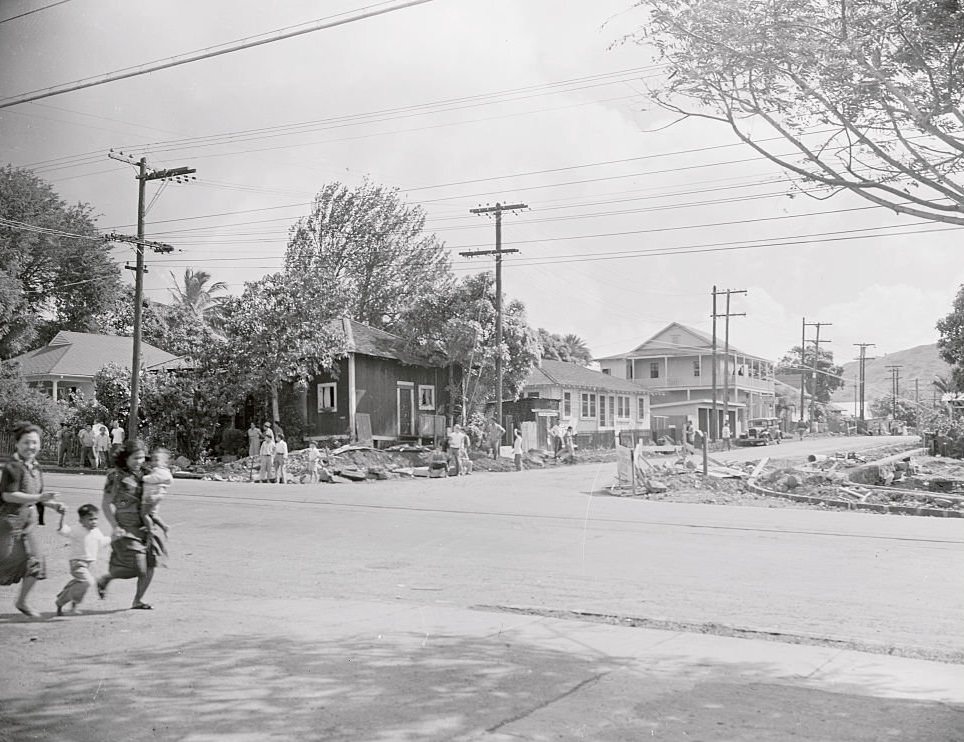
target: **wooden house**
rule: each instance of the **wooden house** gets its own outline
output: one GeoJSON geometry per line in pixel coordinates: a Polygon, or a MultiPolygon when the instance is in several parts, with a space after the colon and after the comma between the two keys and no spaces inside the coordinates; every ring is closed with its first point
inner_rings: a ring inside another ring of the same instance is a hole
{"type": "Polygon", "coordinates": [[[345,335],[347,351],[338,361],[332,371],[316,377],[308,387],[305,402],[305,438],[323,441],[349,440],[374,443],[410,439],[430,439],[444,434],[446,416],[452,413],[452,401],[448,390],[457,386],[461,375],[457,366],[413,352],[402,338],[343,317],[337,321],[345,335]]]}

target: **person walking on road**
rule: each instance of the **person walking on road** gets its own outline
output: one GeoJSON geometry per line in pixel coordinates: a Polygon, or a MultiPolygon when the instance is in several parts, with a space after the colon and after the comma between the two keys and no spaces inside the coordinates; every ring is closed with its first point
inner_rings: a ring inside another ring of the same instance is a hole
{"type": "Polygon", "coordinates": [[[731,450],[731,430],[728,423],[724,423],[721,432],[721,439],[723,443],[724,447],[727,451],[731,450]]]}
{"type": "Polygon", "coordinates": [[[44,493],[43,478],[37,459],[41,446],[41,429],[29,422],[18,422],[14,428],[15,453],[0,471],[0,585],[22,584],[14,606],[22,613],[35,619],[42,615],[28,606],[27,599],[36,582],[46,578],[46,561],[36,532],[37,520],[35,505],[45,504],[62,513],[65,506],[56,500],[56,492],[44,493]]]}
{"type": "Polygon", "coordinates": [[[143,600],[154,574],[157,555],[150,546],[149,532],[141,514],[142,509],[144,466],[146,455],[144,445],[137,439],[128,439],[115,459],[114,466],[108,473],[104,489],[101,509],[105,518],[113,528],[109,572],[96,582],[99,598],[104,599],[109,582],[115,579],[138,579],[131,609],[149,610],[153,607],[143,600]]]}

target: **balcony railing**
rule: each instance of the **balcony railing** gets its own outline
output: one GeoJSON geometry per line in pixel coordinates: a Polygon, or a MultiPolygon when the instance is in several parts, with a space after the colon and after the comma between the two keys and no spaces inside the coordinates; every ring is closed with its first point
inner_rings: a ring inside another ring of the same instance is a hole
{"type": "MultiPolygon", "coordinates": [[[[712,378],[708,373],[700,376],[674,376],[654,378],[644,378],[634,379],[635,382],[647,388],[662,388],[677,389],[696,388],[710,388],[712,384],[712,378]]],[[[730,387],[742,389],[765,391],[772,391],[774,384],[773,380],[765,380],[746,376],[730,375],[730,387]]],[[[717,384],[722,387],[724,378],[720,374],[717,379],[717,384]]]]}

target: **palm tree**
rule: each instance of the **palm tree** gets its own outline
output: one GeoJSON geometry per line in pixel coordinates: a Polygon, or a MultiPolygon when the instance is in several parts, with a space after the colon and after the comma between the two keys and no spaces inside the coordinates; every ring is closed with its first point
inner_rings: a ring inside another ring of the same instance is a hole
{"type": "Polygon", "coordinates": [[[200,318],[210,322],[215,322],[221,305],[226,297],[213,295],[227,290],[227,285],[223,280],[207,285],[212,276],[205,271],[195,271],[190,268],[184,270],[183,285],[179,285],[177,278],[174,273],[170,272],[174,285],[170,292],[177,305],[190,311],[200,318]]]}
{"type": "Polygon", "coordinates": [[[592,363],[592,354],[586,342],[578,336],[570,333],[564,336],[561,344],[564,348],[570,362],[586,365],[592,363]]]}

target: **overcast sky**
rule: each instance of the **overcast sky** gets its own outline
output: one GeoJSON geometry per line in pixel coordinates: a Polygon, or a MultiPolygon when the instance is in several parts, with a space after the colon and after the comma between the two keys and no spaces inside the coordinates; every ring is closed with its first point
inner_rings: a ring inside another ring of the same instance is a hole
{"type": "MultiPolygon", "coordinates": [[[[491,261],[460,258],[459,250],[492,247],[495,225],[468,209],[498,201],[528,203],[529,211],[504,218],[504,246],[521,251],[504,259],[504,291],[526,303],[531,326],[584,337],[596,357],[628,351],[674,320],[709,332],[712,285],[749,292],[732,298],[731,343],[774,360],[800,341],[801,318],[833,324],[821,331],[839,363],[853,358],[856,342],[876,342],[878,354],[936,341],[935,320],[947,313],[963,277],[962,231],[900,217],[846,194],[824,201],[789,197],[783,176],[717,125],[697,121],[662,129],[672,118],[645,101],[646,82],[661,74],[645,48],[617,43],[643,20],[631,0],[562,3],[557,0],[434,0],[426,4],[230,54],[0,110],[0,162],[35,168],[67,200],[94,204],[101,229],[135,233],[137,191],[132,168],[106,157],[111,148],[147,157],[153,167],[195,166],[198,181],[164,188],[148,211],[148,236],[177,246],[179,253],[151,257],[146,286],[152,299],[166,300],[171,270],[204,269],[238,293],[244,283],[280,267],[289,225],[306,212],[313,194],[332,179],[356,186],[366,178],[401,190],[410,203],[424,205],[429,227],[447,243],[458,275],[491,267],[491,261]],[[902,237],[859,231],[895,226],[902,237]],[[765,246],[730,250],[750,240],[765,246]]],[[[266,2],[249,0],[0,0],[0,99],[363,8],[347,0],[266,2]]],[[[117,247],[118,260],[132,258],[129,248],[117,247]]]]}

